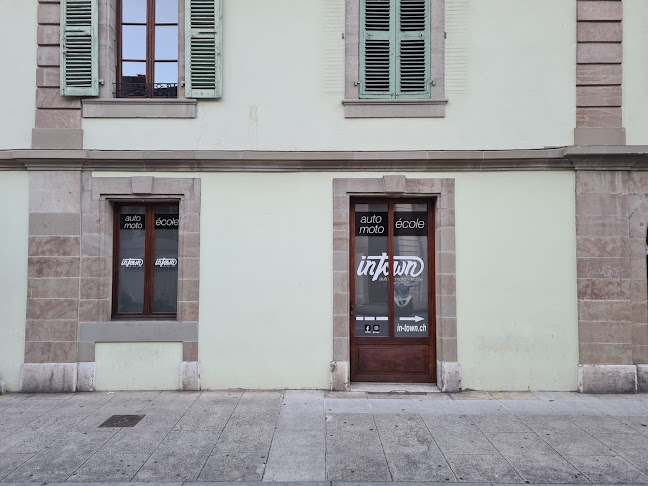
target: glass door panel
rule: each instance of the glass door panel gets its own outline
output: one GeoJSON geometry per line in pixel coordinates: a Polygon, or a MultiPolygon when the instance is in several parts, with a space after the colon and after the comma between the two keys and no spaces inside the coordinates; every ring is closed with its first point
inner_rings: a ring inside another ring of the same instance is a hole
{"type": "Polygon", "coordinates": [[[355,204],[355,311],[353,317],[355,321],[355,337],[389,337],[389,271],[388,204],[355,204]]]}

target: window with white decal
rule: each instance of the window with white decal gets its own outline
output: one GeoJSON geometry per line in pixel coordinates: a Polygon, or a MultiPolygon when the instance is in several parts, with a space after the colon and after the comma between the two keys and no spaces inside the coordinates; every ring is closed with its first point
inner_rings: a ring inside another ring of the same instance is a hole
{"type": "Polygon", "coordinates": [[[175,317],[177,313],[178,269],[178,241],[180,221],[178,203],[127,203],[116,205],[115,214],[113,282],[113,317],[175,317]]]}

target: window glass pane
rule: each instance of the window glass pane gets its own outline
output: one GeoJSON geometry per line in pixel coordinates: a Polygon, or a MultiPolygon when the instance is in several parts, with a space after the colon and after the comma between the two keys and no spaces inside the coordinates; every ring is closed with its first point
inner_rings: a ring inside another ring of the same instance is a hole
{"type": "Polygon", "coordinates": [[[153,313],[176,313],[177,307],[178,261],[178,244],[179,222],[178,206],[155,206],[154,235],[154,256],[153,279],[153,313]]]}
{"type": "Polygon", "coordinates": [[[146,27],[138,25],[124,25],[122,28],[122,59],[146,60],[146,27]]]}
{"type": "Polygon", "coordinates": [[[428,337],[429,333],[428,291],[429,287],[428,276],[428,216],[426,204],[395,204],[394,211],[394,331],[395,337],[428,337]]]}
{"type": "Polygon", "coordinates": [[[147,0],[122,0],[122,23],[146,23],[146,10],[147,0]]]}
{"type": "Polygon", "coordinates": [[[119,242],[118,302],[118,313],[143,313],[145,257],[145,208],[140,206],[122,206],[120,217],[119,242]]]}
{"type": "Polygon", "coordinates": [[[178,83],[178,62],[155,62],[155,83],[178,83]]]}
{"type": "Polygon", "coordinates": [[[155,26],[155,60],[174,60],[178,59],[178,26],[155,26]]]}
{"type": "Polygon", "coordinates": [[[156,0],[155,5],[155,23],[178,23],[178,4],[177,0],[156,0]]]}
{"type": "Polygon", "coordinates": [[[384,204],[355,204],[355,337],[380,337],[389,336],[389,294],[388,229],[388,206],[384,204]]]}

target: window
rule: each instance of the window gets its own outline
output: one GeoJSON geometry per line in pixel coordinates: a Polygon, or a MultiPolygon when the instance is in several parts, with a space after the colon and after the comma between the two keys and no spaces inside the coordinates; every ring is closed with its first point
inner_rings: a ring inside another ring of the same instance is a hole
{"type": "Polygon", "coordinates": [[[360,98],[430,98],[430,84],[434,82],[430,77],[429,67],[430,53],[430,12],[428,0],[361,0],[360,29],[360,98]]]}
{"type": "Polygon", "coordinates": [[[122,203],[115,206],[113,262],[113,317],[160,317],[175,318],[177,313],[179,204],[159,203],[122,203]]]}
{"type": "Polygon", "coordinates": [[[120,32],[118,74],[115,93],[116,97],[142,97],[147,98],[156,97],[177,98],[178,76],[178,0],[121,0],[120,17],[120,32]]]}
{"type": "Polygon", "coordinates": [[[345,31],[346,53],[344,114],[346,118],[407,117],[444,117],[446,104],[444,70],[445,35],[444,26],[445,19],[444,0],[346,0],[347,10],[345,31]]]}
{"type": "MultiPolygon", "coordinates": [[[[98,96],[100,102],[114,97],[147,98],[155,97],[222,98],[221,46],[222,42],[222,0],[108,0],[61,0],[61,59],[61,96],[98,96]],[[98,38],[107,40],[100,44],[98,38]],[[184,71],[178,73],[184,63],[184,71]],[[100,23],[99,18],[107,19],[100,23]]],[[[130,106],[138,102],[134,100],[125,100],[130,106]]]]}

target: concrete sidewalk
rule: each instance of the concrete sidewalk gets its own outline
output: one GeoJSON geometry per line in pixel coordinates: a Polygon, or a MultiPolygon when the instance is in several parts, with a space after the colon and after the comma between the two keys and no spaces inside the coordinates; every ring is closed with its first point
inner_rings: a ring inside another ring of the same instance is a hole
{"type": "Polygon", "coordinates": [[[9,394],[0,397],[0,482],[86,482],[303,481],[398,481],[498,483],[607,483],[648,484],[648,395],[582,395],[574,393],[487,393],[469,392],[453,395],[439,393],[397,394],[309,391],[217,391],[213,392],[131,392],[46,395],[9,394]],[[98,428],[110,415],[141,414],[145,417],[133,428],[98,428]]]}

